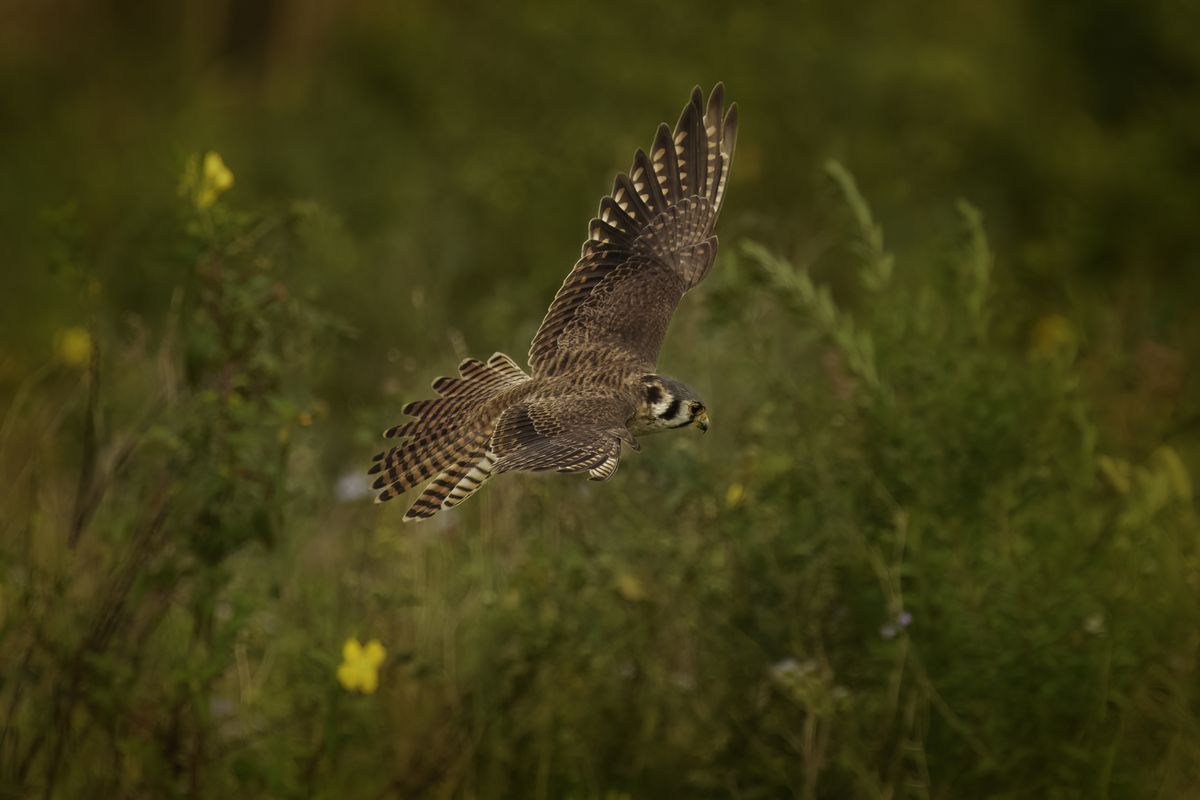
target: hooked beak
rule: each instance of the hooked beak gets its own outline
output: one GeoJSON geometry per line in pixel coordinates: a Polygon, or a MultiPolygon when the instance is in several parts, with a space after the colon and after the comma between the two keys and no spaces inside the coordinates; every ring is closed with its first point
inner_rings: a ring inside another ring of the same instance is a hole
{"type": "Polygon", "coordinates": [[[707,409],[700,411],[693,420],[692,424],[700,429],[702,433],[706,433],[709,426],[709,419],[707,409]]]}

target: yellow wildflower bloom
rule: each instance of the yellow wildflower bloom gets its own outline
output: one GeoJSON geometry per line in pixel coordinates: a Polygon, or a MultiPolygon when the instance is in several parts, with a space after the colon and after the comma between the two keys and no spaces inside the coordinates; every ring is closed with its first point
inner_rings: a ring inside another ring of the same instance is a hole
{"type": "Polygon", "coordinates": [[[639,602],[647,599],[647,592],[642,582],[633,574],[626,572],[622,572],[615,577],[615,587],[619,595],[628,602],[639,602]]]}
{"type": "Polygon", "coordinates": [[[734,483],[729,485],[725,497],[725,503],[726,507],[732,509],[740,505],[744,499],[745,493],[744,487],[739,483],[734,483]]]}
{"type": "Polygon", "coordinates": [[[357,690],[367,694],[375,693],[378,685],[378,670],[386,656],[386,651],[378,639],[372,639],[364,646],[355,638],[349,638],[343,645],[343,660],[337,671],[337,677],[342,686],[349,691],[357,690]]]}
{"type": "Polygon", "coordinates": [[[1058,314],[1047,314],[1039,319],[1035,324],[1030,334],[1030,343],[1029,350],[1032,355],[1039,356],[1049,356],[1062,351],[1070,352],[1074,350],[1077,340],[1074,328],[1066,318],[1058,314]]]}
{"type": "Polygon", "coordinates": [[[194,201],[199,209],[205,209],[211,207],[216,201],[220,195],[232,187],[234,183],[234,176],[219,154],[213,151],[209,151],[204,155],[194,201]]]}
{"type": "Polygon", "coordinates": [[[89,332],[84,328],[75,326],[61,331],[57,337],[55,350],[58,360],[71,367],[83,367],[89,363],[92,351],[92,341],[89,332]]]}

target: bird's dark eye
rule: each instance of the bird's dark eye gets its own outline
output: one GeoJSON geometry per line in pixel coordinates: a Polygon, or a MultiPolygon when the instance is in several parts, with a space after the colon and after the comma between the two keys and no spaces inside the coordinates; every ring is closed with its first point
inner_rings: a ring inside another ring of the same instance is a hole
{"type": "Polygon", "coordinates": [[[646,396],[647,402],[651,405],[657,404],[662,399],[662,391],[660,387],[656,385],[650,385],[646,391],[646,396]]]}
{"type": "Polygon", "coordinates": [[[691,402],[689,406],[690,412],[693,417],[700,412],[702,408],[701,404],[695,402],[691,402]]]}

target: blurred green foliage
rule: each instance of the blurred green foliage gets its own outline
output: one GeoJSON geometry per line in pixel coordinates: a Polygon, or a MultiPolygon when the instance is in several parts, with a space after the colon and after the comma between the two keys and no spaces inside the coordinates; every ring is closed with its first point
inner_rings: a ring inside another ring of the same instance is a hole
{"type": "Polygon", "coordinates": [[[1200,12],[1169,0],[1140,3],[659,4],[624,13],[596,7],[200,1],[159,4],[110,1],[15,4],[0,35],[0,230],[6,244],[0,342],[0,796],[632,798],[691,797],[1192,797],[1200,790],[1200,548],[1192,477],[1197,469],[1200,232],[1200,12]],[[654,438],[607,483],[507,475],[457,510],[413,528],[363,499],[365,462],[401,406],[465,355],[522,354],[611,176],[699,84],[723,79],[743,118],[717,268],[678,312],[662,365],[707,396],[714,430],[654,438]],[[351,691],[337,679],[347,639],[384,644],[377,688],[351,691]]]}

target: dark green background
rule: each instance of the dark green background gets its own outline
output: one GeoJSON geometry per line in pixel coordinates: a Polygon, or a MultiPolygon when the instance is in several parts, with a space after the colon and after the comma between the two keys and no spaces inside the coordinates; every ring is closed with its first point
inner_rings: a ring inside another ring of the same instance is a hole
{"type": "Polygon", "coordinates": [[[331,797],[1190,797],[1200,790],[1200,558],[1190,476],[1200,467],[1200,5],[1166,0],[578,4],[240,0],[9,2],[0,5],[0,468],[4,477],[0,607],[0,795],[331,797]],[[714,276],[684,302],[663,353],[663,370],[692,384],[710,401],[712,433],[651,439],[608,484],[509,475],[428,527],[402,527],[402,509],[343,497],[401,408],[466,355],[523,354],[614,175],[689,96],[721,80],[742,121],[714,276]],[[863,289],[856,222],[824,165],[834,158],[852,171],[897,264],[885,292],[863,289]],[[377,695],[350,695],[333,680],[343,640],[380,638],[389,651],[377,695]],[[190,209],[178,188],[189,156],[216,150],[237,178],[211,214],[190,209]],[[840,310],[828,325],[813,298],[773,281],[748,241],[809,272],[840,310]],[[100,357],[85,371],[55,362],[57,337],[77,325],[89,329],[100,357]],[[93,463],[108,487],[79,533],[80,486],[93,463]],[[958,199],[978,208],[994,262],[968,244],[958,199]],[[989,264],[985,310],[969,306],[971,264],[989,264]],[[870,337],[878,381],[856,371],[857,331],[870,337]]]}

